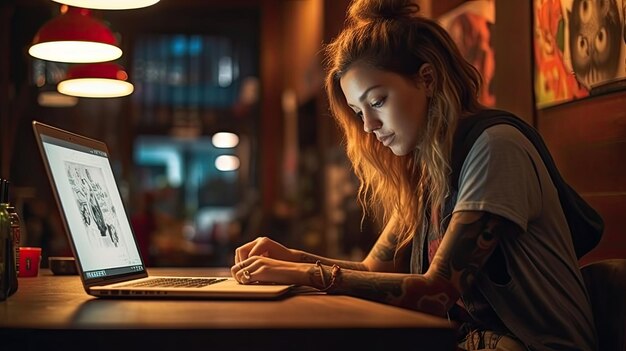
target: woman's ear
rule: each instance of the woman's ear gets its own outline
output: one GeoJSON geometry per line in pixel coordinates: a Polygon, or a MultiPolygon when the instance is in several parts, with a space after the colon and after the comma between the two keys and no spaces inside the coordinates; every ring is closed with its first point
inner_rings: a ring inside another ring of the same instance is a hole
{"type": "Polygon", "coordinates": [[[418,74],[420,82],[423,84],[427,92],[427,94],[430,98],[433,94],[435,85],[435,72],[431,64],[425,62],[420,68],[418,74]]]}

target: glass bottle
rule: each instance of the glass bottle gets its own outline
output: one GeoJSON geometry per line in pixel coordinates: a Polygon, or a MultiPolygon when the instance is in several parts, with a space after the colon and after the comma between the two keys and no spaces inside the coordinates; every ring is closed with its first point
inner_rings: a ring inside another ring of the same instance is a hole
{"type": "Polygon", "coordinates": [[[8,208],[8,204],[4,202],[6,187],[6,181],[2,180],[0,184],[0,301],[4,300],[9,296],[10,286],[10,280],[9,271],[7,265],[10,261],[9,252],[10,248],[9,244],[10,230],[10,216],[7,209],[8,208]]]}
{"type": "Polygon", "coordinates": [[[21,237],[21,227],[20,218],[14,207],[9,206],[7,210],[8,210],[10,218],[11,235],[10,236],[12,247],[11,253],[13,257],[10,261],[14,262],[14,268],[11,272],[13,276],[10,280],[11,284],[11,288],[9,294],[10,296],[18,290],[19,262],[19,248],[21,237]]]}

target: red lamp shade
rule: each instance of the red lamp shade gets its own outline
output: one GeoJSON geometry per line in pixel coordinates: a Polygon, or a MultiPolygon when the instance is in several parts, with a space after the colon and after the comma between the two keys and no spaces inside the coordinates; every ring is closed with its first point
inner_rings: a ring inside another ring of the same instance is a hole
{"type": "Polygon", "coordinates": [[[99,0],[53,0],[53,1],[71,6],[94,9],[109,10],[118,10],[133,9],[145,7],[150,6],[160,1],[158,0],[105,0],[107,1],[99,0]]]}
{"type": "Polygon", "coordinates": [[[81,97],[104,98],[119,97],[129,95],[135,90],[131,83],[127,82],[128,76],[121,66],[111,62],[103,63],[85,64],[73,66],[68,70],[66,78],[58,84],[57,89],[60,93],[73,96],[81,97]]]}
{"type": "Polygon", "coordinates": [[[75,63],[101,62],[114,60],[122,56],[122,51],[117,45],[117,40],[111,31],[106,25],[90,16],[90,10],[81,8],[70,7],[65,13],[45,23],[36,34],[33,40],[33,44],[29,50],[29,54],[37,58],[52,61],[75,63]]]}

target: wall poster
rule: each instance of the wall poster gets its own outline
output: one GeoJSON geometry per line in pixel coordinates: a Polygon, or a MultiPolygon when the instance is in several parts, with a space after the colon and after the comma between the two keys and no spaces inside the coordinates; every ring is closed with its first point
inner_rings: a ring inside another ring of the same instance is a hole
{"type": "Polygon", "coordinates": [[[534,16],[533,35],[535,70],[535,98],[537,107],[542,108],[609,91],[626,86],[626,31],[624,18],[626,0],[534,0],[533,12],[534,16]]]}
{"type": "Polygon", "coordinates": [[[494,0],[474,0],[472,1],[467,1],[442,16],[438,19],[439,23],[446,29],[456,43],[459,49],[467,61],[471,63],[482,75],[483,83],[479,97],[479,101],[484,105],[488,107],[495,107],[496,99],[493,84],[493,79],[495,72],[495,59],[493,41],[493,37],[495,22],[495,7],[494,0]]]}

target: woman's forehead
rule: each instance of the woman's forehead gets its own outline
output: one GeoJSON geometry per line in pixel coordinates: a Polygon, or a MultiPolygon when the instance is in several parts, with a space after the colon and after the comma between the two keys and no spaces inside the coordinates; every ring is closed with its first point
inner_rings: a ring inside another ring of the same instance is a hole
{"type": "Polygon", "coordinates": [[[397,73],[375,67],[365,63],[352,65],[340,79],[340,85],[345,94],[349,89],[353,93],[363,92],[372,86],[379,86],[384,87],[395,86],[399,84],[406,84],[407,77],[397,73]]]}
{"type": "Polygon", "coordinates": [[[340,81],[343,88],[346,85],[356,86],[373,84],[374,83],[381,84],[393,80],[394,73],[379,69],[367,64],[357,64],[350,67],[341,78],[340,81]]]}

